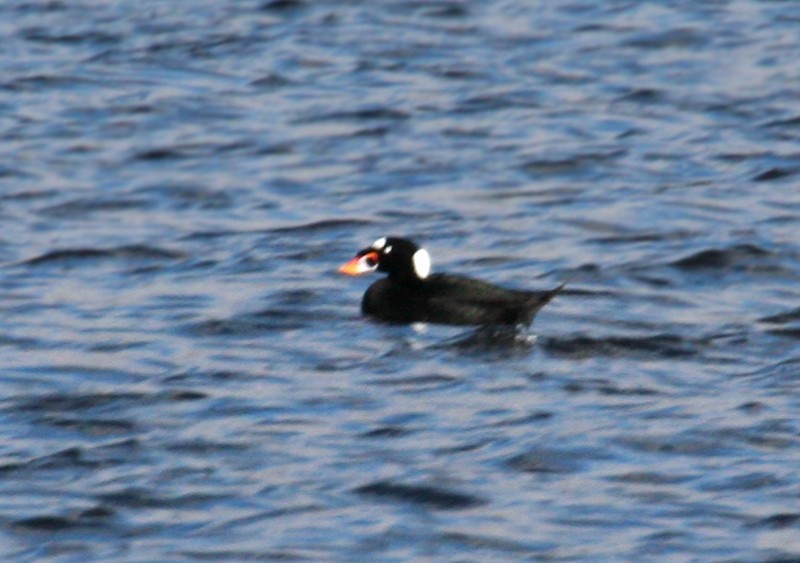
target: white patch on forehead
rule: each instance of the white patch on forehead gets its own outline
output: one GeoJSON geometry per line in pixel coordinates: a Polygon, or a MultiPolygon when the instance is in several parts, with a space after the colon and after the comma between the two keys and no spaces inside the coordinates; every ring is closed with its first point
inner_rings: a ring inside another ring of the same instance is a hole
{"type": "Polygon", "coordinates": [[[429,253],[424,249],[419,249],[412,255],[413,268],[418,278],[423,279],[427,278],[431,269],[431,263],[429,253]]]}
{"type": "Polygon", "coordinates": [[[372,245],[372,248],[377,250],[381,250],[385,247],[387,240],[384,236],[374,242],[372,245]]]}

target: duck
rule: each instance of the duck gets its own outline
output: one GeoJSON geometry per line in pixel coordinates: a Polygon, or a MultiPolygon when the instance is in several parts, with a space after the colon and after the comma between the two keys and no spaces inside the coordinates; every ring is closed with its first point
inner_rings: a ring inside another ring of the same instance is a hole
{"type": "Polygon", "coordinates": [[[375,272],[388,274],[388,276],[372,283],[364,294],[361,305],[362,314],[387,323],[398,324],[424,323],[452,325],[494,326],[502,325],[529,326],[538,312],[564,289],[564,284],[550,290],[536,291],[510,289],[462,275],[432,272],[430,255],[426,250],[408,238],[389,236],[377,239],[372,245],[357,252],[355,256],[338,269],[339,273],[354,276],[375,272]]]}

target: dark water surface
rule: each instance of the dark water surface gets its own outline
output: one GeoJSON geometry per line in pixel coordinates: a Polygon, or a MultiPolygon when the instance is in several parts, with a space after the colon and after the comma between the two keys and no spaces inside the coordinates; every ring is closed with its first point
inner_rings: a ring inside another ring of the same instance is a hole
{"type": "Polygon", "coordinates": [[[5,1],[0,4],[0,358],[0,559],[25,561],[368,560],[697,560],[759,561],[800,559],[800,5],[792,1],[547,2],[498,1],[5,1]],[[567,281],[568,290],[541,313],[531,334],[496,335],[445,327],[388,327],[361,319],[358,304],[369,281],[337,276],[336,267],[365,245],[386,234],[410,234],[428,246],[438,270],[455,270],[515,287],[545,289],[567,281]]]}

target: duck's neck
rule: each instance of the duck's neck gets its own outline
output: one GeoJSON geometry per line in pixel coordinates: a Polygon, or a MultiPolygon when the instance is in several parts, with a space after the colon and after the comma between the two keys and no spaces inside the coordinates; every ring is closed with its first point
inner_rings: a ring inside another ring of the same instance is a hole
{"type": "Polygon", "coordinates": [[[392,282],[406,286],[421,286],[425,284],[425,280],[418,277],[415,273],[411,272],[394,272],[389,275],[388,278],[392,282]]]}

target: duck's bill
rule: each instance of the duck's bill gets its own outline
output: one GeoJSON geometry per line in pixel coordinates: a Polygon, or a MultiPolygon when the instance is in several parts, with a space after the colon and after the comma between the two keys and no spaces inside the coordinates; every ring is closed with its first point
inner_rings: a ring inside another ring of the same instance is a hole
{"type": "Polygon", "coordinates": [[[357,256],[348,262],[342,265],[338,270],[339,273],[356,276],[374,271],[376,269],[379,256],[376,252],[370,252],[366,254],[357,256]]]}

